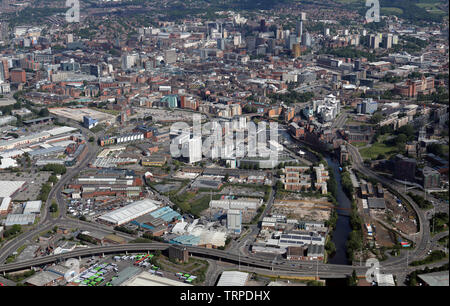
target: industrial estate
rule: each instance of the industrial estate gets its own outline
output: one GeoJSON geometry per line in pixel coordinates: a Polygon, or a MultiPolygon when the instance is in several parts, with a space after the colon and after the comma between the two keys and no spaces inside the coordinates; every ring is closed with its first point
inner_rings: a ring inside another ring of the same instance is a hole
{"type": "Polygon", "coordinates": [[[322,0],[318,1],[186,1],[158,0],[136,1],[79,1],[78,21],[69,16],[64,1],[2,0],[0,4],[0,286],[448,286],[449,166],[449,81],[448,0],[380,0],[379,20],[367,18],[365,1],[322,0]]]}

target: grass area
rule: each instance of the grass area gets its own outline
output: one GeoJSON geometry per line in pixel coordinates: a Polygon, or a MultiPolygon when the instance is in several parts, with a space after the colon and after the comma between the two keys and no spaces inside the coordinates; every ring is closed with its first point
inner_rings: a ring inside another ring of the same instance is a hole
{"type": "MultiPolygon", "coordinates": [[[[194,215],[199,216],[202,211],[208,208],[211,197],[209,194],[196,199],[195,198],[198,193],[192,192],[186,192],[179,195],[178,196],[174,195],[170,197],[171,201],[175,203],[183,212],[188,212],[194,215]]],[[[222,195],[217,194],[212,196],[212,199],[215,200],[219,199],[222,195]]]]}
{"type": "Polygon", "coordinates": [[[403,14],[403,10],[399,8],[393,7],[382,7],[381,10],[381,14],[390,15],[396,15],[403,14]]]}
{"type": "Polygon", "coordinates": [[[417,6],[424,9],[425,10],[430,13],[437,14],[445,14],[445,12],[438,7],[439,2],[435,1],[437,2],[416,3],[416,7],[417,6]]]}
{"type": "Polygon", "coordinates": [[[99,124],[96,126],[89,130],[93,133],[97,133],[104,130],[104,128],[105,128],[103,124],[99,124]]]}
{"type": "Polygon", "coordinates": [[[356,147],[362,147],[368,144],[366,143],[368,142],[352,142],[352,145],[356,147]]]}
{"type": "Polygon", "coordinates": [[[435,214],[430,222],[430,228],[431,234],[436,234],[440,232],[448,230],[449,224],[449,215],[446,213],[438,213],[436,214],[435,214]]]}
{"type": "Polygon", "coordinates": [[[432,253],[422,260],[420,260],[414,261],[409,264],[412,266],[418,266],[432,263],[437,262],[445,258],[448,258],[448,254],[447,256],[445,252],[438,250],[439,251],[434,250],[436,251],[432,251],[432,253]]]}
{"type": "Polygon", "coordinates": [[[389,146],[384,143],[380,142],[375,143],[369,147],[360,149],[359,151],[361,155],[364,159],[375,159],[381,154],[385,155],[387,159],[390,155],[393,155],[399,152],[398,151],[396,147],[389,146]]]}

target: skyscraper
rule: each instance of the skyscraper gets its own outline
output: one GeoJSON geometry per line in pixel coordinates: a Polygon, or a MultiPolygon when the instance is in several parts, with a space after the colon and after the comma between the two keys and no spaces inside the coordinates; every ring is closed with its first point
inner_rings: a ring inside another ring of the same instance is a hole
{"type": "Polygon", "coordinates": [[[297,38],[298,36],[301,40],[303,33],[303,21],[306,21],[306,13],[301,12],[299,18],[300,18],[297,22],[296,30],[297,34],[297,38]]]}
{"type": "Polygon", "coordinates": [[[193,163],[201,161],[202,157],[202,141],[201,137],[197,136],[198,137],[194,137],[183,143],[182,148],[182,152],[184,157],[188,159],[189,163],[193,163]]]}
{"type": "Polygon", "coordinates": [[[370,35],[370,39],[369,44],[370,42],[370,48],[375,49],[379,48],[380,40],[380,39],[379,35],[375,35],[374,34],[370,35]]]}

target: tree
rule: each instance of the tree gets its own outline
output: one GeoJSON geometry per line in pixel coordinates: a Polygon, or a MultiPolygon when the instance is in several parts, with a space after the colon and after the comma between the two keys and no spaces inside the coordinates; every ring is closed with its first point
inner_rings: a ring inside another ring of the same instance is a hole
{"type": "Polygon", "coordinates": [[[56,202],[56,201],[53,200],[51,205],[50,208],[50,212],[57,212],[58,210],[58,206],[56,202]]]}
{"type": "Polygon", "coordinates": [[[370,123],[374,124],[378,124],[383,118],[382,114],[380,113],[375,113],[370,119],[370,123]]]}
{"type": "Polygon", "coordinates": [[[444,153],[442,145],[437,143],[434,143],[427,146],[427,151],[430,153],[432,153],[438,156],[444,156],[444,153]]]}
{"type": "Polygon", "coordinates": [[[352,273],[348,278],[348,285],[351,286],[357,286],[358,282],[358,278],[357,277],[356,272],[354,269],[352,273]]]}
{"type": "Polygon", "coordinates": [[[395,138],[395,142],[398,144],[405,144],[407,142],[408,138],[405,134],[400,134],[395,138]]]}
{"type": "Polygon", "coordinates": [[[46,117],[49,116],[50,113],[49,112],[47,108],[43,108],[39,111],[38,115],[42,117],[46,117]]]}

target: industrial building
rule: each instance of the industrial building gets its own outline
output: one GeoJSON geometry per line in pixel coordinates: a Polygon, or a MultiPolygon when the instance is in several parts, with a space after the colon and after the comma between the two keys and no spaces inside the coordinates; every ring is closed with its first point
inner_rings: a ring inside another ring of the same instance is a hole
{"type": "Polygon", "coordinates": [[[209,207],[212,208],[217,208],[227,210],[255,210],[261,205],[262,205],[263,200],[261,199],[247,198],[231,199],[223,198],[224,199],[210,201],[209,207]]]}
{"type": "Polygon", "coordinates": [[[144,271],[134,276],[122,283],[121,286],[191,286],[193,285],[163,277],[155,275],[146,271],[144,271]]]}
{"type": "Polygon", "coordinates": [[[109,224],[118,226],[129,222],[139,217],[149,213],[157,209],[159,205],[153,201],[149,199],[145,199],[140,201],[137,201],[119,209],[113,211],[105,214],[99,217],[98,219],[105,222],[109,224]]]}
{"type": "Polygon", "coordinates": [[[22,225],[31,225],[34,223],[35,219],[36,216],[33,214],[9,214],[6,219],[4,224],[5,226],[22,225]]]}
{"type": "Polygon", "coordinates": [[[24,207],[23,214],[39,214],[42,205],[42,201],[38,200],[40,201],[29,201],[25,203],[24,207]]]}
{"type": "Polygon", "coordinates": [[[242,272],[238,271],[224,271],[221,276],[217,284],[217,286],[227,286],[232,287],[245,286],[249,278],[249,273],[242,272]]]}
{"type": "Polygon", "coordinates": [[[0,187],[1,185],[0,192],[0,198],[11,197],[21,188],[23,187],[26,182],[24,181],[0,181],[0,187]]]}

